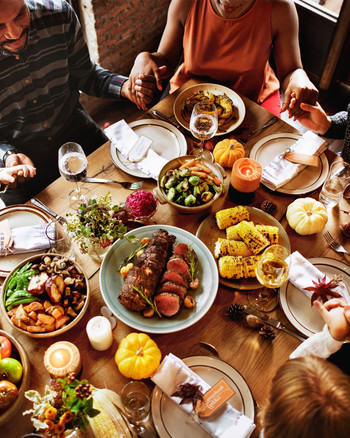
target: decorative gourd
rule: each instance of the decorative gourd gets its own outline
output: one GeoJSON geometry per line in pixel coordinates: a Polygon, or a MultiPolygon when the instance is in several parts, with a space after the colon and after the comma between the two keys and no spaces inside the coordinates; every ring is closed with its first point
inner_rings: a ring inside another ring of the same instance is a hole
{"type": "Polygon", "coordinates": [[[217,143],[213,151],[214,158],[216,162],[222,166],[231,168],[236,160],[245,156],[245,151],[243,145],[234,139],[224,139],[217,143]]]}
{"type": "Polygon", "coordinates": [[[141,333],[131,333],[121,340],[115,356],[115,361],[120,372],[126,377],[136,380],[150,378],[160,365],[161,353],[157,345],[147,334],[141,333]]]}
{"type": "Polygon", "coordinates": [[[297,199],[288,206],[286,216],[289,224],[299,235],[308,235],[321,232],[324,228],[328,220],[328,217],[326,209],[322,203],[312,198],[308,197],[306,198],[301,198],[297,199]]]}

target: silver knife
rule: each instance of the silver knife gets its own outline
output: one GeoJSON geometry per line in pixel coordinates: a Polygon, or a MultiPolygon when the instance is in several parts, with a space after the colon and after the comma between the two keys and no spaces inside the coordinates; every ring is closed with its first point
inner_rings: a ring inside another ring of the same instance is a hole
{"type": "Polygon", "coordinates": [[[37,198],[32,198],[31,200],[31,204],[32,203],[50,215],[56,219],[61,222],[67,222],[67,220],[63,217],[59,215],[52,210],[41,201],[37,198]]]}
{"type": "Polygon", "coordinates": [[[157,110],[153,110],[152,113],[158,118],[171,124],[175,127],[180,130],[184,128],[179,124],[173,121],[168,117],[159,111],[157,110]]]}
{"type": "Polygon", "coordinates": [[[258,317],[267,324],[272,326],[289,334],[297,338],[302,341],[306,340],[306,337],[303,336],[288,328],[284,326],[277,320],[258,310],[252,307],[245,305],[244,306],[244,310],[246,314],[250,314],[254,315],[258,317]]]}

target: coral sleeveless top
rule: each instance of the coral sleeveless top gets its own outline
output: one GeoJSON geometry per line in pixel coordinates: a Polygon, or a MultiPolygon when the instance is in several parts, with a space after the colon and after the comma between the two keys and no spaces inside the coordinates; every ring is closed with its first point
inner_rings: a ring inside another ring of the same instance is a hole
{"type": "Polygon", "coordinates": [[[279,82],[268,62],[272,49],[271,15],[273,0],[265,1],[257,0],[248,12],[239,18],[227,19],[217,15],[212,6],[210,0],[193,0],[185,24],[183,41],[184,61],[171,79],[171,93],[188,80],[195,77],[204,80],[209,80],[225,85],[259,103],[262,102],[279,88],[279,82]]]}

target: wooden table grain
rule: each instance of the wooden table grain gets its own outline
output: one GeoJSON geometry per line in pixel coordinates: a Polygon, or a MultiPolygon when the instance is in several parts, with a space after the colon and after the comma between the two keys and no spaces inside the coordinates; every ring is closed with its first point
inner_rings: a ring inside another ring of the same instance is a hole
{"type": "MultiPolygon", "coordinates": [[[[206,315],[193,326],[173,334],[151,335],[161,350],[163,356],[171,352],[181,358],[192,355],[211,355],[199,342],[204,341],[216,346],[222,359],[231,365],[243,376],[250,388],[258,406],[262,406],[268,395],[271,380],[279,366],[285,362],[293,350],[300,344],[299,340],[283,332],[278,332],[275,340],[271,342],[262,339],[256,330],[249,329],[238,323],[231,321],[226,314],[228,307],[233,303],[247,304],[247,292],[236,290],[220,285],[215,301],[206,315]]],[[[78,260],[84,267],[88,275],[91,289],[91,300],[87,312],[77,326],[63,335],[49,339],[38,340],[19,334],[2,318],[1,323],[2,329],[7,331],[17,338],[27,351],[31,365],[31,387],[41,392],[50,379],[43,366],[44,351],[55,341],[67,340],[77,345],[81,353],[83,366],[82,377],[88,379],[91,384],[98,388],[105,387],[120,393],[121,389],[129,380],[121,375],[114,362],[114,356],[121,339],[134,330],[119,321],[113,332],[114,340],[112,347],[103,352],[96,351],[90,346],[85,329],[90,318],[100,314],[100,309],[104,304],[99,285],[99,264],[87,256],[79,255],[78,260]]],[[[348,262],[350,258],[336,253],[327,247],[321,234],[306,236],[297,235],[289,226],[285,217],[286,208],[296,197],[272,192],[260,186],[251,205],[258,207],[265,198],[273,202],[278,206],[273,216],[285,227],[290,240],[292,251],[297,250],[306,257],[328,257],[342,261],[348,262]]],[[[88,157],[89,165],[88,175],[126,181],[138,180],[115,167],[110,157],[108,142],[88,157]]],[[[57,213],[63,216],[69,211],[66,198],[73,185],[60,177],[37,196],[57,213]]],[[[167,205],[160,205],[153,219],[160,225],[165,224],[177,226],[195,234],[204,217],[203,215],[179,215],[167,205]]],[[[246,116],[241,126],[251,130],[270,119],[272,115],[256,104],[242,96],[246,109],[246,116]]],[[[20,413],[2,428],[2,437],[16,438],[33,430],[29,416],[23,417],[20,413]]],[[[94,195],[104,194],[109,190],[115,203],[124,201],[130,192],[116,184],[86,184],[94,195]]],[[[251,137],[245,145],[247,155],[257,140],[273,133],[282,132],[298,132],[292,127],[281,120],[251,137]]],[[[326,228],[349,249],[349,244],[342,235],[338,225],[348,220],[337,208],[329,210],[329,219],[326,228]]],[[[157,104],[154,108],[173,118],[173,103],[180,90],[157,104]]],[[[280,307],[270,313],[288,327],[292,327],[280,307]]],[[[215,210],[236,205],[226,196],[215,206],[215,210]]],[[[154,180],[145,179],[143,189],[152,191],[156,184],[154,180]]],[[[257,426],[251,437],[257,437],[260,429],[259,419],[255,418],[257,426]]],[[[21,409],[23,411],[32,405],[25,400],[21,409]]],[[[342,200],[342,207],[349,210],[348,201],[342,200]]],[[[229,182],[229,170],[225,184],[227,193],[229,182]]],[[[192,85],[196,81],[191,81],[183,87],[192,85]]],[[[333,160],[335,156],[329,153],[329,159],[333,160]]],[[[317,198],[318,191],[310,195],[317,198]]],[[[143,116],[150,117],[150,111],[143,116]]]]}

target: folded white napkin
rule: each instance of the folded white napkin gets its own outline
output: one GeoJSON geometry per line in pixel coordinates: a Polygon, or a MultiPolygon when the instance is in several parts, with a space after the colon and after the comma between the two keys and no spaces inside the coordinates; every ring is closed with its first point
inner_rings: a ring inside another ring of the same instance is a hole
{"type": "MultiPolygon", "coordinates": [[[[261,182],[266,186],[272,190],[275,190],[289,182],[299,174],[306,166],[305,164],[296,164],[289,161],[281,154],[276,157],[263,169],[262,174],[261,182]]],[[[326,148],[326,143],[324,139],[318,136],[311,131],[307,131],[303,136],[290,147],[290,151],[311,156],[319,156],[326,148]]]]}
{"type": "MultiPolygon", "coordinates": [[[[253,421],[240,412],[235,409],[227,402],[224,406],[208,418],[202,419],[197,416],[193,417],[197,423],[213,437],[228,438],[246,438],[250,436],[255,427],[253,421]]],[[[170,353],[163,360],[160,366],[151,379],[172,400],[178,404],[183,400],[179,397],[171,397],[172,394],[180,389],[178,385],[188,383],[201,386],[203,394],[211,387],[200,377],[189,368],[184,362],[174,355],[170,353]]],[[[191,402],[180,405],[179,406],[190,415],[193,407],[191,402]]]]}
{"type": "MultiPolygon", "coordinates": [[[[305,290],[305,288],[310,286],[314,286],[312,281],[318,281],[323,279],[325,275],[310,262],[306,259],[297,251],[294,251],[286,260],[289,266],[289,281],[295,286],[303,292],[304,292],[310,299],[313,293],[312,291],[305,290]]],[[[344,297],[344,301],[348,304],[350,304],[350,299],[349,292],[345,286],[342,282],[333,289],[344,297]]],[[[327,282],[328,281],[332,280],[328,277],[326,277],[327,282]]]]}
{"type": "MultiPolygon", "coordinates": [[[[45,233],[47,225],[46,223],[36,225],[20,227],[11,229],[11,233],[13,244],[9,247],[1,249],[0,255],[4,256],[12,254],[16,254],[39,251],[50,248],[50,242],[48,238],[45,233]]],[[[50,237],[54,238],[55,230],[50,231],[50,237]]]]}
{"type": "Polygon", "coordinates": [[[138,136],[123,119],[106,128],[104,132],[111,141],[114,146],[118,149],[125,159],[129,160],[133,164],[140,170],[151,177],[157,179],[162,168],[166,164],[167,160],[160,156],[151,148],[152,140],[144,136],[138,136]]]}

